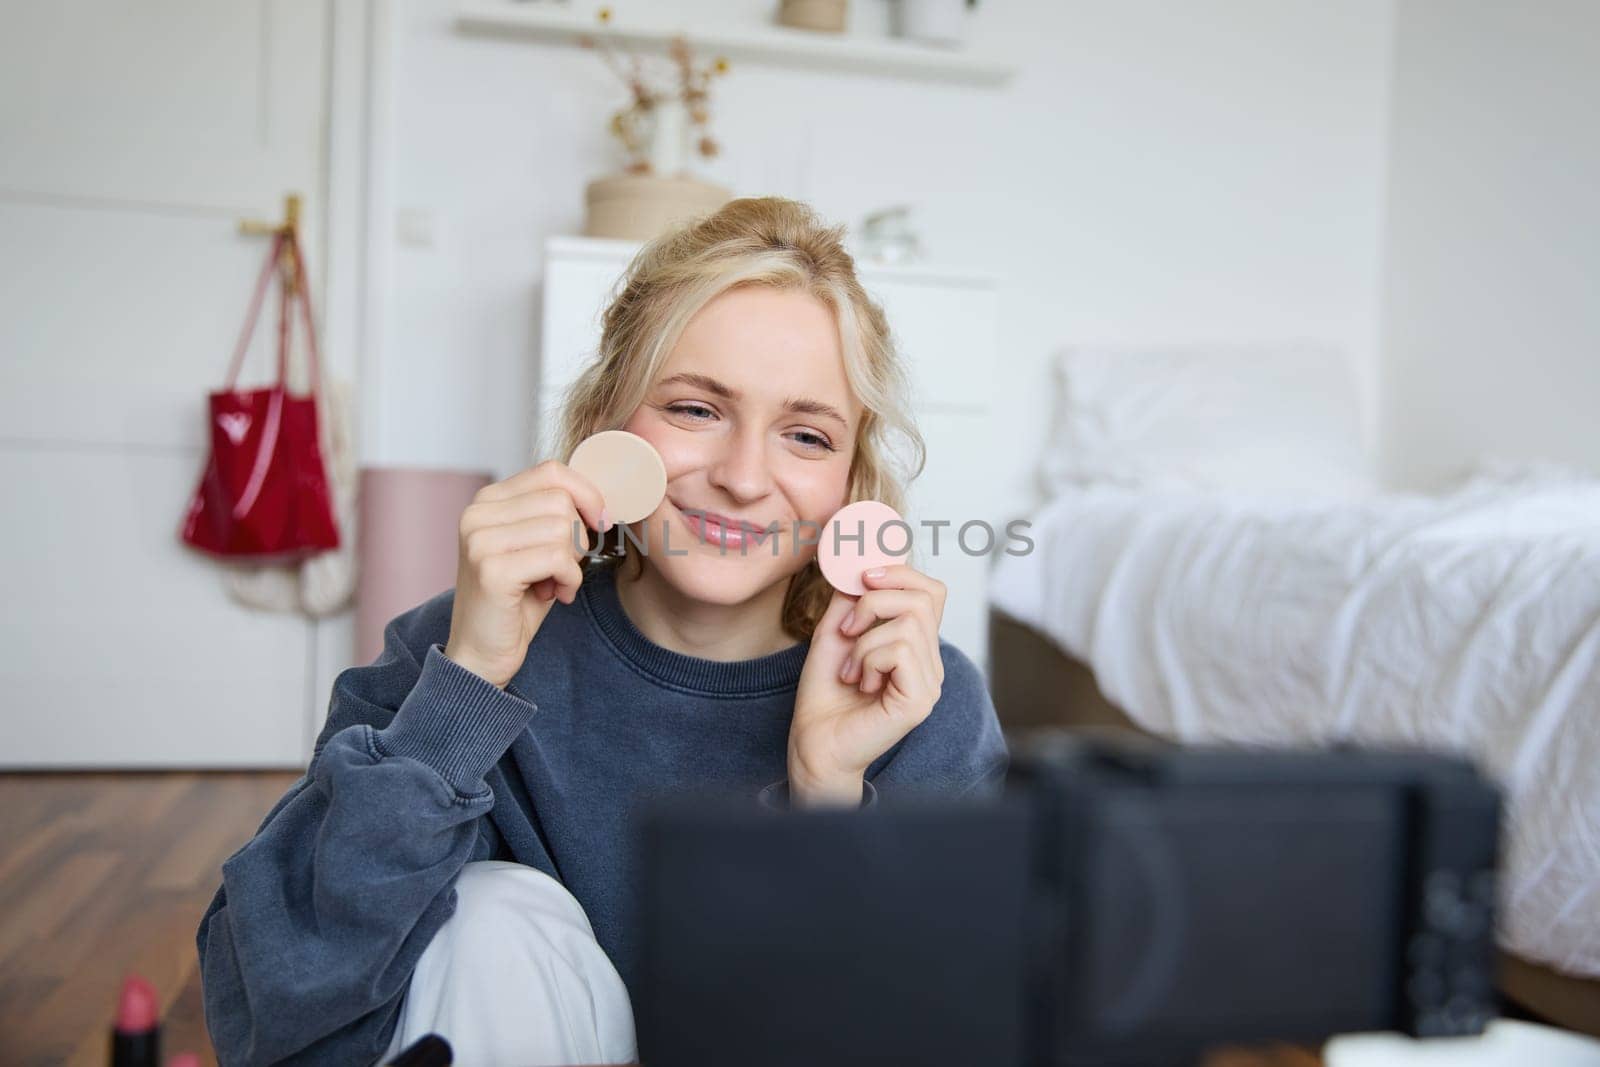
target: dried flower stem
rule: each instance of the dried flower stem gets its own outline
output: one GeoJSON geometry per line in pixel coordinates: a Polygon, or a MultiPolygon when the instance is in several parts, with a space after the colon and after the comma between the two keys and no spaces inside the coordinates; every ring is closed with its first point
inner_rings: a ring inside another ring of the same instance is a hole
{"type": "MultiPolygon", "coordinates": [[[[628,173],[649,174],[651,169],[643,136],[644,118],[662,102],[676,97],[685,105],[691,123],[700,132],[694,148],[704,158],[714,158],[720,151],[720,144],[709,135],[710,109],[710,84],[713,78],[727,73],[730,68],[727,59],[720,57],[705,65],[696,66],[688,39],[679,35],[668,43],[668,57],[675,68],[676,85],[668,88],[658,87],[640,55],[629,55],[626,65],[604,32],[596,36],[580,38],[580,45],[598,50],[608,67],[626,87],[631,97],[630,105],[613,113],[608,127],[621,143],[629,159],[625,168],[628,173]]],[[[612,21],[611,8],[601,7],[597,19],[604,27],[612,21]]]]}

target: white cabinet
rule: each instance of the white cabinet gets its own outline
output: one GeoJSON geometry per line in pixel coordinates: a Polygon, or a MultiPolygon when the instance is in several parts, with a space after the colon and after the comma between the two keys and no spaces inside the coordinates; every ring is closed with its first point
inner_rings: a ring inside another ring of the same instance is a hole
{"type": "MultiPolygon", "coordinates": [[[[969,528],[968,553],[957,542],[957,532],[968,522],[995,523],[990,492],[996,459],[989,427],[997,332],[997,295],[994,281],[984,275],[924,267],[862,266],[858,269],[862,283],[882,305],[912,378],[915,417],[927,444],[927,462],[921,477],[911,486],[908,518],[917,534],[916,565],[949,586],[942,636],[985,667],[987,645],[986,556],[981,526],[969,528]],[[938,553],[931,552],[934,529],[926,523],[949,523],[938,528],[938,553]]],[[[540,456],[548,453],[563,392],[598,347],[601,316],[638,245],[631,242],[560,237],[547,240],[537,435],[540,456]]],[[[996,540],[1003,545],[1004,529],[995,529],[996,540]]]]}

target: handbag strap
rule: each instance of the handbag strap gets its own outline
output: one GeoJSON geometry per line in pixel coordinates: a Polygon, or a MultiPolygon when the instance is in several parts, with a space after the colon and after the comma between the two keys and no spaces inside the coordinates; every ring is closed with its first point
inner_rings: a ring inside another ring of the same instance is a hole
{"type": "Polygon", "coordinates": [[[278,383],[287,389],[290,303],[299,303],[310,356],[310,391],[313,398],[318,394],[320,381],[320,361],[310,300],[308,278],[296,231],[291,231],[287,236],[281,231],[275,235],[256,285],[243,327],[239,336],[224,387],[226,391],[233,391],[259,317],[266,292],[281,256],[287,251],[292,260],[296,281],[292,287],[284,286],[280,298],[278,329],[278,383]]]}
{"type": "MultiPolygon", "coordinates": [[[[305,267],[304,257],[299,242],[298,231],[291,231],[288,243],[294,262],[297,281],[294,294],[298,299],[309,352],[311,392],[314,397],[318,393],[320,380],[320,357],[311,303],[309,277],[305,267]]],[[[286,375],[286,360],[280,363],[280,380],[286,375]]]]}
{"type": "Polygon", "coordinates": [[[225,391],[233,391],[257,321],[265,295],[282,248],[284,237],[279,232],[274,238],[263,266],[238,340],[224,387],[225,391]]]}
{"type": "Polygon", "coordinates": [[[290,286],[280,285],[279,290],[277,325],[277,380],[280,387],[287,389],[288,375],[288,358],[292,334],[291,309],[292,292],[290,286]]]}

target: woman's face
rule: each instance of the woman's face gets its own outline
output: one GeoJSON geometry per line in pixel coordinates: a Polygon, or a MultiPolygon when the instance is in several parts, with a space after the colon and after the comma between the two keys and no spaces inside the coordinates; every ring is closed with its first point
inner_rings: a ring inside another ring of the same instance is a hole
{"type": "Polygon", "coordinates": [[[835,318],[828,306],[804,291],[751,286],[724,291],[693,316],[625,429],[647,439],[662,456],[668,477],[665,499],[638,531],[648,547],[647,563],[683,595],[706,603],[740,604],[799,571],[814,555],[817,530],[845,502],[861,408],[848,386],[835,318]]]}

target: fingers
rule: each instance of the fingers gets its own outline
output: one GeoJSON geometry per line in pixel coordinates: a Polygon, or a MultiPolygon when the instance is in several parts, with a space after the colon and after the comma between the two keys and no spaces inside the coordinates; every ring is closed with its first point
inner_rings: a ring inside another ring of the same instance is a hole
{"type": "Polygon", "coordinates": [[[939,627],[939,609],[931,593],[923,590],[886,589],[869,591],[861,597],[840,624],[840,632],[849,638],[859,635],[882,621],[904,617],[914,618],[932,640],[936,640],[939,627]]]}
{"type": "Polygon", "coordinates": [[[480,489],[474,497],[474,505],[494,503],[532,492],[551,489],[559,489],[565,492],[586,524],[592,529],[600,529],[602,512],[605,506],[604,498],[592,481],[559,461],[547,460],[537,465],[523,470],[508,478],[480,489]]]}
{"type": "Polygon", "coordinates": [[[813,631],[817,638],[831,638],[843,633],[841,625],[844,620],[852,611],[859,598],[850,595],[834,589],[827,606],[813,631]]]}
{"type": "Polygon", "coordinates": [[[911,614],[923,621],[935,646],[947,593],[945,585],[907,565],[895,565],[877,569],[884,572],[875,576],[872,570],[863,573],[863,582],[868,588],[843,626],[842,632],[850,636],[862,633],[879,621],[911,614]]]}
{"type": "Polygon", "coordinates": [[[587,537],[579,543],[580,520],[570,498],[561,489],[548,489],[494,501],[475,502],[462,514],[460,546],[462,564],[484,589],[505,598],[520,598],[526,590],[545,603],[556,599],[571,604],[583,576],[578,562],[588,550],[587,537]]]}
{"type": "Polygon", "coordinates": [[[521,598],[523,591],[537,584],[550,591],[564,604],[572,604],[582,583],[582,569],[577,558],[562,545],[548,542],[489,557],[478,565],[479,573],[487,589],[521,598]],[[553,588],[542,583],[553,582],[553,588]]]}
{"type": "Polygon", "coordinates": [[[859,638],[841,668],[840,680],[869,694],[878,692],[892,673],[896,682],[907,695],[937,698],[944,676],[942,661],[936,642],[930,642],[918,621],[912,617],[905,616],[874,628],[859,638]]]}
{"type": "MultiPolygon", "coordinates": [[[[859,666],[866,649],[873,647],[873,643],[862,644],[865,638],[889,626],[913,639],[923,653],[921,659],[934,661],[929,666],[930,674],[942,684],[943,668],[938,656],[938,621],[934,604],[930,595],[920,590],[883,590],[869,592],[860,598],[850,615],[841,623],[841,634],[848,640],[857,633],[863,635],[852,652],[854,663],[859,666]]],[[[868,693],[876,691],[875,687],[862,689],[868,693]]],[[[846,677],[845,681],[853,683],[858,679],[846,677]]]]}
{"type": "Polygon", "coordinates": [[[856,661],[856,686],[869,696],[882,690],[892,678],[906,696],[926,696],[931,705],[938,698],[942,683],[942,672],[928,656],[928,646],[919,633],[890,634],[854,654],[856,661]]]}
{"type": "MultiPolygon", "coordinates": [[[[922,646],[923,658],[929,662],[929,673],[936,683],[942,685],[944,674],[942,658],[939,653],[939,630],[946,593],[944,584],[904,564],[885,568],[882,576],[864,579],[872,588],[857,600],[848,616],[840,622],[840,633],[848,637],[864,634],[892,620],[910,620],[915,624],[922,646]]],[[[855,658],[860,659],[860,647],[855,658]]]]}
{"type": "Polygon", "coordinates": [[[462,550],[469,562],[478,564],[494,556],[542,544],[564,545],[574,557],[581,557],[587,549],[575,540],[572,519],[558,515],[539,515],[513,523],[476,528],[462,538],[462,550]]]}
{"type": "Polygon", "coordinates": [[[547,487],[500,499],[484,501],[475,500],[463,510],[461,524],[464,530],[508,524],[543,515],[558,516],[574,521],[581,521],[581,516],[569,494],[559,487],[547,487]]]}
{"type": "Polygon", "coordinates": [[[947,588],[944,583],[925,574],[906,564],[896,564],[863,572],[862,579],[869,591],[877,589],[900,589],[924,591],[933,598],[940,617],[946,600],[947,588]],[[874,570],[883,570],[883,575],[874,575],[874,570]]]}

